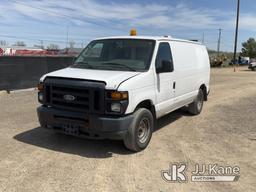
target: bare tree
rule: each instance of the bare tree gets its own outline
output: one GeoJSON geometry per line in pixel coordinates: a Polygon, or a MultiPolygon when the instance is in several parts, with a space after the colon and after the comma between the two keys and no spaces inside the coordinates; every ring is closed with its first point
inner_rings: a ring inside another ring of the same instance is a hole
{"type": "Polygon", "coordinates": [[[0,46],[8,46],[8,42],[4,40],[0,40],[0,46]]]}
{"type": "Polygon", "coordinates": [[[52,50],[59,50],[59,46],[56,44],[51,44],[47,46],[47,49],[52,50]]]}
{"type": "Polygon", "coordinates": [[[12,45],[14,46],[26,46],[26,44],[22,41],[19,41],[15,42],[16,43],[12,45]]]}

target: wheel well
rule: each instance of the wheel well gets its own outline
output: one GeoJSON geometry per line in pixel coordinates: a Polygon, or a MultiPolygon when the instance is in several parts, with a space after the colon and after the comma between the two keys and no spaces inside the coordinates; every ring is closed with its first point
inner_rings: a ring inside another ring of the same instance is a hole
{"type": "Polygon", "coordinates": [[[153,114],[154,118],[156,117],[155,108],[151,100],[145,100],[141,102],[137,105],[137,106],[135,110],[135,111],[140,108],[145,108],[149,110],[153,114]]]}
{"type": "Polygon", "coordinates": [[[205,85],[206,84],[202,84],[200,87],[200,88],[203,92],[204,96],[204,101],[207,101],[208,97],[207,99],[207,89],[205,85]]]}

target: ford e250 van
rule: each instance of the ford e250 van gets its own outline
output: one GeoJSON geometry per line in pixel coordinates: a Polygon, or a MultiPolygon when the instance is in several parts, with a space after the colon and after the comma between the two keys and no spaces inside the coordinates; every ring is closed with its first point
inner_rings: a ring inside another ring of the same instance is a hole
{"type": "Polygon", "coordinates": [[[70,67],[47,74],[42,77],[38,86],[39,91],[38,96],[38,100],[42,105],[37,109],[40,124],[43,127],[71,135],[88,138],[109,139],[118,139],[123,140],[126,147],[133,151],[140,151],[146,148],[150,141],[155,124],[157,119],[183,106],[187,106],[189,112],[195,115],[199,115],[203,107],[203,102],[207,100],[207,96],[209,92],[210,67],[208,54],[205,46],[195,42],[167,37],[132,36],[121,36],[119,37],[110,37],[93,40],[81,53],[70,67]]]}

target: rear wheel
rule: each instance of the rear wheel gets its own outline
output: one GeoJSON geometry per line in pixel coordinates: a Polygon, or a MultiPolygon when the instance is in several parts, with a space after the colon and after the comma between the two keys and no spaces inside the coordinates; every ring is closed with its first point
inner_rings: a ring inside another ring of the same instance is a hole
{"type": "Polygon", "coordinates": [[[139,108],[134,114],[134,120],[131,126],[128,130],[128,132],[124,139],[124,143],[126,147],[127,148],[132,151],[138,152],[146,148],[148,145],[151,139],[152,134],[154,125],[153,115],[152,114],[149,110],[144,108],[139,108]]]}
{"type": "Polygon", "coordinates": [[[192,115],[197,115],[201,113],[203,106],[204,98],[204,94],[202,89],[200,89],[198,93],[197,97],[194,102],[189,105],[188,109],[189,113],[194,114],[192,115]]]}

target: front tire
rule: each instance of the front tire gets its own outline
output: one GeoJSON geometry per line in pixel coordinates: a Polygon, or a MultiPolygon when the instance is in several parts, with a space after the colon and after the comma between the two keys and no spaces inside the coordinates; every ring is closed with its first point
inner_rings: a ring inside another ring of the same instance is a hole
{"type": "Polygon", "coordinates": [[[199,91],[197,97],[194,102],[189,105],[188,109],[189,113],[194,114],[192,115],[197,115],[201,113],[203,106],[204,98],[204,94],[202,89],[199,89],[199,91]]]}
{"type": "Polygon", "coordinates": [[[256,71],[256,67],[254,67],[253,66],[252,71],[256,71]]]}
{"type": "Polygon", "coordinates": [[[154,126],[154,119],[152,114],[149,110],[144,108],[139,108],[134,114],[134,119],[132,125],[129,127],[128,132],[124,139],[124,143],[126,147],[127,148],[132,151],[137,152],[144,150],[148,145],[151,139],[154,126]]]}

